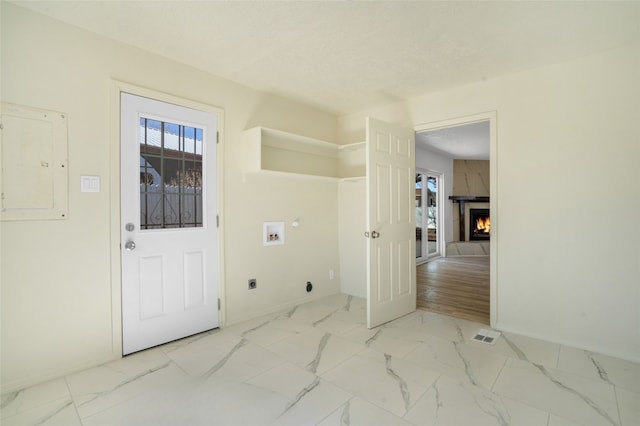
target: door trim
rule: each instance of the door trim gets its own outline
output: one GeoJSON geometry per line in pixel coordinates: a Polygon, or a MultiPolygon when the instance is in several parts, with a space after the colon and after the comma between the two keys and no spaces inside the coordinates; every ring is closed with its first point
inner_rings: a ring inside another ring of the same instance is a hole
{"type": "Polygon", "coordinates": [[[442,190],[444,177],[444,174],[427,168],[418,168],[416,165],[415,173],[425,174],[431,176],[437,177],[438,181],[437,196],[437,250],[436,254],[428,255],[428,242],[427,245],[427,255],[420,258],[416,258],[416,266],[423,264],[435,259],[446,255],[445,251],[444,236],[447,233],[445,229],[446,225],[442,220],[444,213],[443,207],[445,202],[444,193],[442,190]]]}
{"type": "Polygon", "coordinates": [[[425,131],[451,127],[485,121],[489,121],[490,141],[490,204],[492,228],[491,228],[490,251],[490,326],[496,328],[498,321],[498,282],[497,278],[498,254],[499,224],[498,197],[497,182],[498,178],[497,149],[497,111],[494,110],[473,115],[459,117],[416,125],[414,129],[416,133],[425,131]]]}
{"type": "Polygon", "coordinates": [[[122,286],[121,275],[122,269],[120,243],[121,238],[120,199],[121,195],[120,186],[120,123],[121,93],[123,92],[185,107],[212,113],[218,115],[218,140],[216,164],[217,184],[217,202],[219,219],[218,234],[218,289],[220,301],[219,308],[219,327],[225,326],[226,318],[225,300],[226,288],[224,264],[224,198],[224,134],[224,110],[220,108],[165,93],[116,80],[112,80],[111,98],[110,171],[110,242],[109,240],[111,266],[110,270],[112,317],[112,352],[114,360],[122,357],[122,286]]]}

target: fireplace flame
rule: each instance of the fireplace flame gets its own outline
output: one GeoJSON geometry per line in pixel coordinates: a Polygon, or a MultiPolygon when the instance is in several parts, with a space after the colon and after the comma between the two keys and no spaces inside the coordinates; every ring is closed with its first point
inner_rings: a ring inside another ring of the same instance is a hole
{"type": "Polygon", "coordinates": [[[476,222],[475,229],[477,233],[486,234],[490,233],[490,227],[491,229],[490,221],[490,217],[485,217],[487,218],[480,218],[476,219],[476,222]]]}

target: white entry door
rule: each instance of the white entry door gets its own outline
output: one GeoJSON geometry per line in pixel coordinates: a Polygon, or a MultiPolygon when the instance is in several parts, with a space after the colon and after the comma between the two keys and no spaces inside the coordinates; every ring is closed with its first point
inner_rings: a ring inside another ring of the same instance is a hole
{"type": "Polygon", "coordinates": [[[218,327],[218,253],[216,215],[216,157],[217,115],[129,94],[121,93],[121,239],[123,350],[124,355],[218,327]]]}
{"type": "Polygon", "coordinates": [[[415,248],[415,153],[414,132],[382,122],[367,118],[367,227],[368,231],[367,258],[367,324],[369,329],[414,311],[416,307],[415,248]]]}

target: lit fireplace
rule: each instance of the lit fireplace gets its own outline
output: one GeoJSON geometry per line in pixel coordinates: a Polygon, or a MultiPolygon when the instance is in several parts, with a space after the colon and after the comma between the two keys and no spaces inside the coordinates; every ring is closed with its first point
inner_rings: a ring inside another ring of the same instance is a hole
{"type": "Polygon", "coordinates": [[[469,228],[470,232],[469,237],[470,240],[488,240],[490,237],[490,209],[470,209],[469,214],[470,212],[469,228]]]}

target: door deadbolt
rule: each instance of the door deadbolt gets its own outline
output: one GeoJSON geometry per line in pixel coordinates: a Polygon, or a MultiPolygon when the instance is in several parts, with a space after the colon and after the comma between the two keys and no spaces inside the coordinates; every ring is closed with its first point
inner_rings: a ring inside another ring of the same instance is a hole
{"type": "Polygon", "coordinates": [[[132,223],[127,223],[125,226],[125,230],[129,232],[131,232],[135,230],[135,225],[132,223]]]}

